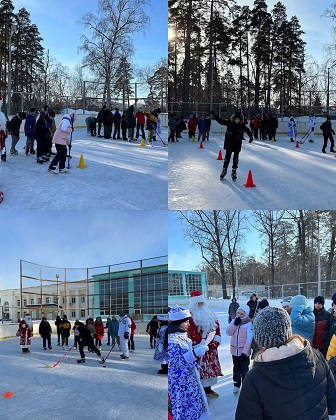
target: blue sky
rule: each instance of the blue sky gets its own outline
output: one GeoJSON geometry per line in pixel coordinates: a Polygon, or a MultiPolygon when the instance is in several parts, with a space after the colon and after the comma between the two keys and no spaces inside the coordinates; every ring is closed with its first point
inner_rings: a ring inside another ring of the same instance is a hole
{"type": "Polygon", "coordinates": [[[1,246],[0,269],[0,289],[20,288],[20,259],[54,267],[93,267],[167,255],[167,211],[133,211],[2,211],[0,222],[0,240],[1,246]]]}
{"type": "MultiPolygon", "coordinates": [[[[12,0],[16,13],[21,7],[25,7],[30,14],[31,22],[37,25],[41,36],[44,40],[42,43],[43,47],[50,50],[50,55],[63,64],[73,69],[76,63],[80,61],[83,53],[79,53],[78,48],[81,44],[80,39],[80,34],[84,32],[85,28],[77,21],[88,12],[96,13],[97,9],[98,0],[59,0],[55,1],[51,0],[12,0]]],[[[168,33],[167,29],[168,21],[168,4],[167,0],[150,0],[151,6],[145,10],[146,14],[150,16],[150,27],[146,28],[146,36],[139,32],[135,39],[135,56],[133,61],[139,67],[150,66],[162,58],[167,56],[168,33]]]]}
{"type": "MultiPolygon", "coordinates": [[[[183,235],[183,227],[181,222],[176,219],[176,212],[170,211],[168,216],[169,220],[168,228],[169,230],[168,253],[169,269],[180,270],[195,270],[199,264],[203,262],[199,248],[193,247],[190,242],[185,239],[183,235]]],[[[261,244],[258,232],[251,229],[246,234],[245,248],[248,253],[257,257],[261,250],[261,244]]]]}
{"type": "MultiPolygon", "coordinates": [[[[331,30],[333,25],[332,20],[321,16],[327,8],[331,6],[334,2],[334,0],[281,0],[281,3],[286,6],[288,19],[296,14],[300,22],[301,28],[307,33],[302,36],[303,40],[307,43],[306,48],[306,54],[314,57],[319,62],[326,58],[323,46],[327,43],[331,43],[332,39],[331,30]]],[[[254,0],[237,0],[237,4],[242,5],[246,5],[253,7],[254,0]]],[[[278,0],[265,0],[268,6],[268,10],[271,11],[278,0]]]]}

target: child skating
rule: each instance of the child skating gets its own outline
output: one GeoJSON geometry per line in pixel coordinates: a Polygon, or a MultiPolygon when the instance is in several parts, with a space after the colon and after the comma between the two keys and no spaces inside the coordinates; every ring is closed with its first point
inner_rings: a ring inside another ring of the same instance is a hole
{"type": "Polygon", "coordinates": [[[222,119],[212,111],[211,112],[214,118],[219,124],[227,126],[227,130],[225,136],[224,144],[224,148],[226,152],[224,160],[223,169],[220,175],[220,179],[222,179],[226,176],[228,167],[230,162],[232,153],[233,153],[232,173],[231,176],[233,180],[237,180],[237,171],[239,158],[239,154],[241,150],[242,143],[244,132],[246,132],[250,138],[249,142],[250,144],[253,140],[252,134],[250,130],[244,123],[244,119],[242,115],[238,112],[231,116],[229,120],[222,119]]]}

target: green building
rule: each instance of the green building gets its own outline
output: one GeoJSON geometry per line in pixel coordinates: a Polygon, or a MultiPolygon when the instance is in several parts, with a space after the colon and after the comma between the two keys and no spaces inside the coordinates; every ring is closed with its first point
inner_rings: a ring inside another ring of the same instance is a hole
{"type": "Polygon", "coordinates": [[[196,290],[200,290],[205,297],[207,297],[207,291],[206,276],[205,272],[195,271],[188,271],[168,270],[168,293],[170,305],[174,300],[178,301],[182,299],[189,299],[191,291],[196,290]]]}
{"type": "Polygon", "coordinates": [[[92,279],[94,283],[93,294],[91,297],[94,317],[99,316],[109,316],[117,313],[121,310],[125,310],[135,319],[147,320],[151,319],[153,315],[163,314],[168,312],[168,264],[158,265],[113,272],[93,275],[92,279]]]}

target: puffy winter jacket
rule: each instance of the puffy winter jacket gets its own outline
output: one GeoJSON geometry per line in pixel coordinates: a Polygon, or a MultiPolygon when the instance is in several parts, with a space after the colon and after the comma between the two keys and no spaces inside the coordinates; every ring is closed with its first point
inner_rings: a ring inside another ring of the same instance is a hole
{"type": "Polygon", "coordinates": [[[253,328],[251,320],[248,316],[248,310],[246,305],[242,305],[241,309],[245,310],[245,315],[241,322],[238,326],[234,325],[235,319],[231,321],[226,330],[226,333],[231,336],[230,345],[230,350],[231,354],[235,356],[239,356],[243,353],[249,357],[253,338],[253,328]]]}
{"type": "Polygon", "coordinates": [[[277,360],[263,361],[257,356],[253,368],[246,374],[238,401],[235,419],[240,420],[327,420],[329,415],[334,415],[336,411],[336,386],[334,377],[322,354],[311,347],[307,340],[304,340],[304,347],[294,355],[277,360]]]}
{"type": "Polygon", "coordinates": [[[292,310],[290,317],[292,326],[292,330],[293,334],[298,334],[312,342],[313,334],[314,334],[315,318],[311,307],[306,308],[302,305],[295,305],[292,310]]]}
{"type": "Polygon", "coordinates": [[[325,348],[332,320],[332,314],[323,308],[319,310],[314,309],[315,321],[314,333],[312,341],[312,347],[319,350],[323,351],[325,348]]]}

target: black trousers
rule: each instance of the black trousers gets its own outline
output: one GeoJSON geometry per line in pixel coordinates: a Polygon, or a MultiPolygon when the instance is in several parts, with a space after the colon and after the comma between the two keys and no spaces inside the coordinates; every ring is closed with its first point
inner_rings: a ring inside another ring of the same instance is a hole
{"type": "Polygon", "coordinates": [[[43,345],[44,349],[46,346],[47,348],[46,343],[48,340],[48,347],[51,347],[51,337],[50,335],[48,336],[42,336],[43,341],[43,345]]]}
{"type": "Polygon", "coordinates": [[[114,123],[114,130],[113,137],[115,140],[116,136],[117,134],[117,138],[120,138],[120,123],[114,123]]]}
{"type": "Polygon", "coordinates": [[[330,135],[324,135],[324,140],[323,149],[326,149],[328,141],[329,138],[331,143],[330,149],[333,150],[334,148],[334,140],[332,134],[328,134],[330,135]]]}
{"type": "Polygon", "coordinates": [[[250,359],[249,357],[243,358],[239,357],[241,356],[236,356],[232,355],[233,363],[233,378],[234,386],[239,387],[240,387],[245,377],[245,376],[249,369],[250,359]]]}
{"type": "Polygon", "coordinates": [[[85,357],[85,354],[83,348],[87,346],[95,352],[99,357],[101,356],[101,352],[99,350],[94,344],[93,339],[89,340],[85,340],[81,339],[79,342],[79,351],[82,359],[86,358],[85,357]]]}
{"type": "Polygon", "coordinates": [[[142,137],[145,141],[146,139],[146,137],[144,128],[144,124],[137,124],[136,127],[136,136],[135,136],[137,140],[139,137],[139,132],[141,128],[141,130],[142,137]]]}
{"type": "Polygon", "coordinates": [[[59,169],[64,169],[67,155],[67,146],[65,145],[55,144],[56,148],[56,154],[50,164],[49,168],[51,169],[55,169],[59,163],[59,169]]]}
{"type": "Polygon", "coordinates": [[[224,159],[223,168],[228,168],[231,158],[232,152],[233,154],[233,158],[232,169],[236,169],[238,168],[239,156],[240,151],[237,151],[233,152],[229,150],[226,150],[225,158],[224,159]]]}

